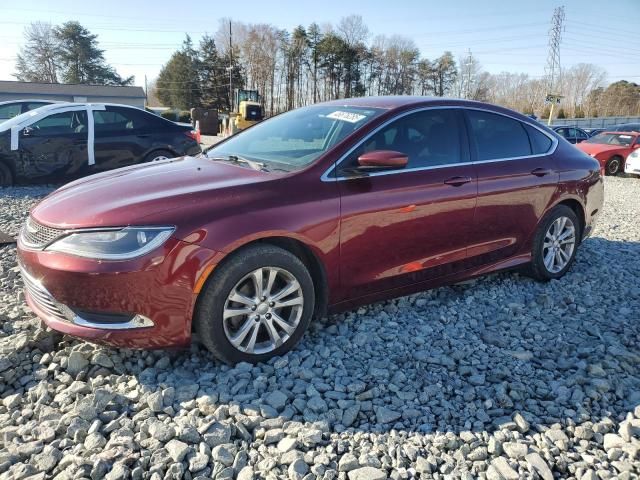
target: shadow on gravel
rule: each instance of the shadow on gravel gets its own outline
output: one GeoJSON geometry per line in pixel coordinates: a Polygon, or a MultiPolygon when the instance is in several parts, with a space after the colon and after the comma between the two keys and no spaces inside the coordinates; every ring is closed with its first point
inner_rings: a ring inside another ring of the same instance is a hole
{"type": "MultiPolygon", "coordinates": [[[[256,366],[241,364],[232,368],[214,361],[203,348],[195,344],[189,352],[142,352],[94,347],[69,339],[61,344],[74,347],[87,362],[76,378],[83,380],[115,374],[134,376],[114,376],[112,387],[120,390],[119,407],[132,415],[145,410],[169,413],[188,408],[201,416],[218,415],[222,406],[250,431],[256,417],[313,422],[322,430],[381,432],[392,430],[427,432],[491,431],[502,428],[524,431],[532,427],[620,418],[640,404],[640,243],[611,241],[596,237],[584,242],[575,265],[563,279],[542,284],[513,272],[484,277],[468,284],[442,288],[378,304],[314,322],[300,345],[287,355],[256,366]]],[[[68,369],[68,351],[51,353],[68,369]]],[[[22,391],[34,386],[36,381],[27,383],[22,391]]],[[[33,361],[32,372],[42,367],[33,361]]]]}

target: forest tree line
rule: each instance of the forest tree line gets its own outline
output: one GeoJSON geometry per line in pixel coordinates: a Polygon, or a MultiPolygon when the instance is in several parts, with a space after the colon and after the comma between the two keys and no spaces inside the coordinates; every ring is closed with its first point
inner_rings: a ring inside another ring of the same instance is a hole
{"type": "MultiPolygon", "coordinates": [[[[150,102],[180,109],[202,106],[208,108],[229,109],[231,88],[258,89],[267,115],[322,101],[355,96],[408,94],[457,97],[489,102],[545,118],[549,115],[544,101],[548,88],[545,77],[536,77],[523,73],[505,72],[494,74],[484,70],[479,59],[470,54],[457,58],[449,50],[432,59],[424,58],[413,39],[400,35],[372,35],[359,14],[342,18],[337,24],[299,26],[289,31],[267,24],[244,23],[222,19],[216,32],[205,35],[195,44],[188,34],[180,48],[171,55],[148,90],[150,102]]],[[[132,85],[133,77],[123,78],[106,61],[96,35],[77,22],[72,21],[56,26],[38,21],[26,28],[24,42],[16,59],[16,79],[23,81],[112,85],[132,85]]],[[[564,69],[556,93],[564,95],[560,108],[556,110],[559,117],[626,116],[640,115],[640,85],[623,80],[607,85],[607,72],[595,64],[581,63],[564,69]]]]}

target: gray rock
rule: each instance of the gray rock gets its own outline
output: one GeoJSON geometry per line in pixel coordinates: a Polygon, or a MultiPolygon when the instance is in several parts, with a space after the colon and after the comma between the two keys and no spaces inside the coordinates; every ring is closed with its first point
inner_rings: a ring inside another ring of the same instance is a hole
{"type": "Polygon", "coordinates": [[[527,445],[521,443],[515,442],[505,442],[502,446],[503,450],[507,455],[509,457],[513,459],[523,459],[527,453],[528,449],[527,445]]]}
{"type": "Polygon", "coordinates": [[[349,471],[348,476],[348,480],[386,480],[387,476],[386,472],[376,468],[370,467],[363,467],[353,470],[349,471]]]}
{"type": "Polygon", "coordinates": [[[519,478],[517,471],[512,468],[504,457],[496,457],[491,461],[491,465],[500,476],[505,480],[518,480],[519,478]]]}
{"type": "Polygon", "coordinates": [[[76,375],[84,369],[89,365],[89,361],[85,355],[85,354],[79,351],[73,351],[69,356],[67,362],[67,371],[72,375],[76,375]]]}
{"type": "Polygon", "coordinates": [[[526,455],[525,458],[527,462],[538,474],[543,480],[553,480],[553,475],[548,465],[537,452],[533,452],[526,455]]]}
{"type": "Polygon", "coordinates": [[[376,417],[377,423],[384,424],[393,422],[397,420],[403,416],[399,412],[389,409],[385,407],[378,407],[376,411],[376,417]]]}
{"type": "Polygon", "coordinates": [[[345,453],[340,459],[338,465],[338,471],[343,472],[349,472],[359,467],[360,466],[357,458],[351,453],[345,453]]]}
{"type": "Polygon", "coordinates": [[[289,479],[292,480],[302,480],[309,470],[308,465],[300,458],[290,464],[287,470],[289,479]]]}
{"type": "Polygon", "coordinates": [[[175,462],[181,462],[189,451],[189,446],[185,443],[175,439],[173,439],[166,443],[165,447],[171,459],[175,462]]]}
{"type": "Polygon", "coordinates": [[[287,395],[280,391],[276,390],[269,393],[265,398],[266,403],[275,409],[281,411],[286,406],[288,398],[287,395]]]}
{"type": "Polygon", "coordinates": [[[227,467],[232,465],[234,461],[235,456],[232,443],[225,445],[218,445],[212,449],[212,459],[216,462],[220,463],[227,467]]]}

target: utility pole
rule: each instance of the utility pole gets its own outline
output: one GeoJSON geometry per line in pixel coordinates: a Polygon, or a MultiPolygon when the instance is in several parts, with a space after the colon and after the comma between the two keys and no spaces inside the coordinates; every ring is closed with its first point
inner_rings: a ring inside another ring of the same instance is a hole
{"type": "Polygon", "coordinates": [[[229,98],[230,112],[232,112],[234,107],[233,103],[233,89],[232,85],[233,65],[233,60],[232,37],[232,23],[229,19],[229,56],[230,60],[229,71],[229,98]]]}
{"type": "Polygon", "coordinates": [[[148,87],[147,80],[147,76],[145,73],[144,77],[145,89],[145,108],[147,108],[148,104],[148,87]]]}
{"type": "Polygon", "coordinates": [[[551,104],[550,112],[547,125],[551,125],[555,105],[560,105],[560,100],[564,97],[560,94],[561,84],[560,44],[564,27],[565,13],[564,6],[555,8],[552,20],[551,27],[549,31],[549,49],[547,63],[545,70],[547,92],[545,102],[547,104],[551,104]]]}

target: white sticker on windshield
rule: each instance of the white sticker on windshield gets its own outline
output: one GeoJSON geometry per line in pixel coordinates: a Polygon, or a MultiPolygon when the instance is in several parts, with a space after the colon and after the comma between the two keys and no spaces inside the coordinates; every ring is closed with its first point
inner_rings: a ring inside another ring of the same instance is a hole
{"type": "Polygon", "coordinates": [[[629,135],[619,135],[619,138],[624,139],[630,139],[633,137],[629,135]]]}
{"type": "Polygon", "coordinates": [[[335,111],[325,117],[329,118],[344,121],[351,123],[356,123],[366,118],[366,115],[343,111],[335,111]]]}

